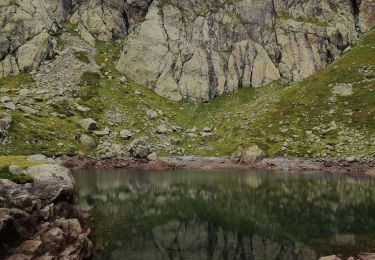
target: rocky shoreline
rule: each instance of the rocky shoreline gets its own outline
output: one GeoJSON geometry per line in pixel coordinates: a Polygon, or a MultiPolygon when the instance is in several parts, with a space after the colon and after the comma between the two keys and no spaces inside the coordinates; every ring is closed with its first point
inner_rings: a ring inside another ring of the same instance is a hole
{"type": "Polygon", "coordinates": [[[156,171],[189,169],[210,170],[228,169],[243,170],[283,171],[300,171],[305,172],[310,171],[321,172],[375,175],[375,159],[360,159],[352,157],[337,159],[323,159],[279,158],[265,158],[247,161],[236,161],[229,157],[197,157],[193,156],[177,157],[161,157],[153,161],[132,159],[125,157],[112,157],[106,158],[82,156],[75,156],[73,157],[62,157],[60,163],[66,167],[72,169],[89,169],[93,168],[104,169],[112,169],[119,168],[128,169],[151,170],[156,171]]]}
{"type": "MultiPolygon", "coordinates": [[[[33,177],[33,183],[19,184],[6,180],[0,180],[0,258],[9,260],[20,259],[88,259],[92,257],[93,251],[93,245],[90,239],[89,215],[82,212],[74,206],[74,180],[67,168],[74,169],[111,169],[116,168],[127,169],[160,171],[189,169],[204,170],[218,170],[222,169],[245,170],[311,172],[328,172],[334,174],[375,175],[375,159],[359,159],[350,157],[341,159],[309,159],[287,158],[259,158],[250,161],[238,160],[232,157],[196,157],[192,156],[180,157],[163,157],[151,159],[136,159],[128,157],[108,157],[104,158],[83,156],[65,157],[54,159],[44,157],[44,162],[49,164],[33,166],[26,169],[25,173],[33,177]]],[[[35,158],[43,159],[40,155],[35,158]]]]}
{"type": "Polygon", "coordinates": [[[46,165],[32,166],[24,171],[33,177],[33,183],[19,184],[6,180],[0,180],[0,258],[10,260],[23,259],[87,259],[91,257],[93,252],[93,245],[90,239],[90,229],[88,223],[88,215],[81,212],[74,205],[74,180],[69,170],[61,166],[54,164],[44,164],[46,165]]]}

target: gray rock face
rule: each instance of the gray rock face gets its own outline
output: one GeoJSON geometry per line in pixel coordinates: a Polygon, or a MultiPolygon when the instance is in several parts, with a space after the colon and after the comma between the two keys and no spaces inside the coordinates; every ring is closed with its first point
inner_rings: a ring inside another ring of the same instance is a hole
{"type": "Polygon", "coordinates": [[[34,182],[21,185],[5,180],[0,180],[0,256],[9,256],[9,259],[35,259],[50,256],[45,259],[81,259],[89,257],[92,253],[92,244],[88,237],[90,232],[89,228],[86,225],[83,215],[72,205],[74,192],[73,180],[68,169],[55,165],[41,165],[29,168],[25,171],[34,177],[34,182]],[[11,231],[12,236],[9,235],[11,231]]]}
{"type": "Polygon", "coordinates": [[[57,29],[57,24],[67,19],[70,14],[77,6],[76,0],[4,0],[0,2],[0,29],[1,33],[0,38],[0,78],[12,74],[16,74],[20,71],[30,71],[35,70],[44,59],[52,54],[55,43],[51,36],[57,29]]]}
{"type": "Polygon", "coordinates": [[[130,30],[141,21],[143,17],[146,13],[152,0],[103,0],[88,0],[75,12],[70,20],[72,22],[78,24],[78,29],[82,38],[83,38],[90,44],[94,45],[96,40],[103,42],[109,43],[117,38],[127,36],[130,30]]]}
{"type": "MultiPolygon", "coordinates": [[[[166,1],[153,1],[144,21],[137,32],[132,35],[125,46],[117,67],[126,77],[152,89],[157,93],[174,100],[185,98],[207,100],[242,87],[257,87],[282,77],[297,81],[310,75],[334,60],[352,43],[356,41],[361,31],[366,31],[374,16],[365,13],[360,6],[360,1],[342,0],[310,0],[296,1],[270,0],[208,1],[198,0],[186,1],[168,0],[166,1]]],[[[374,5],[366,2],[366,5],[374,5]]]]}

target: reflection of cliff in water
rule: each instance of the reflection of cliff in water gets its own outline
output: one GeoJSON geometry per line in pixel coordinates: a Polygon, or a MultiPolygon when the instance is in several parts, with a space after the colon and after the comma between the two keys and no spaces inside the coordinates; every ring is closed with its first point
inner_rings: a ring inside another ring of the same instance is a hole
{"type": "Polygon", "coordinates": [[[105,252],[97,259],[121,259],[121,256],[126,256],[130,259],[270,259],[317,259],[316,253],[312,250],[306,247],[301,244],[287,241],[278,241],[278,242],[255,235],[247,235],[237,232],[226,231],[221,228],[209,223],[204,223],[200,224],[192,222],[188,223],[175,221],[170,222],[156,227],[150,232],[141,237],[137,237],[129,242],[125,242],[112,252],[105,252]]]}
{"type": "Polygon", "coordinates": [[[82,208],[90,211],[94,218],[93,222],[98,259],[122,259],[125,255],[132,259],[315,259],[320,255],[338,254],[350,255],[374,249],[375,233],[375,221],[371,219],[375,214],[375,194],[372,181],[365,179],[296,175],[240,174],[191,172],[187,173],[131,173],[108,172],[93,174],[77,174],[76,179],[79,187],[77,204],[82,208]]]}

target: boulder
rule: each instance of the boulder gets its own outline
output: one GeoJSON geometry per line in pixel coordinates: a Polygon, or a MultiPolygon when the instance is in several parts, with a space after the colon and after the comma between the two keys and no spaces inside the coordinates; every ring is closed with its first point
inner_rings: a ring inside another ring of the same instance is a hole
{"type": "Polygon", "coordinates": [[[98,125],[94,119],[90,118],[85,118],[87,119],[84,119],[80,121],[79,120],[79,124],[84,130],[88,131],[92,131],[98,129],[98,125]]]}
{"type": "Polygon", "coordinates": [[[256,145],[253,145],[245,149],[242,147],[240,147],[240,149],[234,153],[232,154],[231,159],[233,161],[236,163],[252,163],[257,161],[261,159],[266,157],[266,153],[256,145]]]}
{"type": "Polygon", "coordinates": [[[158,134],[167,134],[168,132],[168,130],[167,125],[163,124],[159,125],[155,130],[155,132],[158,134]]]}
{"type": "Polygon", "coordinates": [[[132,134],[129,130],[123,129],[125,130],[121,130],[120,132],[120,136],[122,140],[127,140],[131,139],[133,135],[132,134]]]}
{"type": "Polygon", "coordinates": [[[96,142],[94,138],[88,135],[84,134],[80,136],[79,140],[82,145],[88,147],[93,148],[97,146],[96,142]]]}
{"type": "Polygon", "coordinates": [[[147,111],[146,109],[146,115],[151,119],[155,119],[159,116],[157,112],[153,110],[148,109],[147,111]]]}
{"type": "Polygon", "coordinates": [[[266,157],[266,153],[256,145],[252,145],[254,146],[251,146],[245,150],[244,157],[243,159],[247,162],[255,161],[263,158],[266,157]]]}
{"type": "Polygon", "coordinates": [[[53,254],[59,253],[64,245],[64,235],[63,231],[59,228],[56,227],[49,230],[42,236],[43,245],[47,250],[53,254]]]}
{"type": "Polygon", "coordinates": [[[147,156],[147,160],[150,161],[157,161],[158,160],[158,156],[156,152],[153,152],[147,156]]]}
{"type": "Polygon", "coordinates": [[[147,157],[151,152],[151,148],[147,141],[146,141],[143,139],[137,139],[132,142],[132,143],[129,150],[131,154],[134,158],[141,159],[146,159],[147,157]]]}
{"type": "Polygon", "coordinates": [[[70,174],[69,170],[63,167],[56,165],[47,164],[47,165],[32,166],[25,170],[25,173],[30,175],[34,178],[34,182],[26,184],[17,184],[7,180],[0,180],[0,251],[4,259],[88,259],[92,255],[93,249],[91,241],[89,239],[90,230],[86,224],[87,218],[76,208],[72,205],[74,192],[74,181],[70,174]]]}
{"type": "Polygon", "coordinates": [[[105,130],[97,131],[93,131],[93,134],[99,137],[108,136],[110,135],[110,129],[108,128],[103,129],[105,130]]]}
{"type": "Polygon", "coordinates": [[[38,113],[39,112],[38,110],[28,106],[23,105],[19,105],[18,104],[17,109],[25,113],[30,115],[34,115],[38,113]]]}
{"type": "Polygon", "coordinates": [[[9,168],[9,172],[14,175],[19,175],[24,173],[23,169],[21,168],[17,165],[10,165],[9,168]]]}
{"type": "Polygon", "coordinates": [[[28,159],[26,159],[27,161],[38,162],[48,164],[55,164],[56,162],[53,158],[49,158],[44,155],[40,154],[35,154],[37,155],[32,155],[26,158],[28,159]]]}

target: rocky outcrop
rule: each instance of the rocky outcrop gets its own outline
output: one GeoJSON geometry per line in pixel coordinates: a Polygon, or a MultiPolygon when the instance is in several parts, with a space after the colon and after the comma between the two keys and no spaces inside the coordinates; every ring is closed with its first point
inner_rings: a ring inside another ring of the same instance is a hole
{"type": "Polygon", "coordinates": [[[58,30],[58,24],[67,19],[72,11],[77,7],[77,0],[5,0],[0,2],[0,29],[1,33],[0,38],[0,78],[12,74],[16,74],[20,71],[30,71],[35,70],[44,59],[51,56],[56,43],[51,35],[58,30]]]}
{"type": "Polygon", "coordinates": [[[250,0],[228,1],[205,1],[201,0],[185,1],[169,0],[153,2],[144,21],[137,32],[129,38],[117,66],[128,78],[152,89],[157,93],[174,100],[185,98],[208,100],[225,92],[233,91],[242,87],[257,87],[282,77],[295,81],[305,78],[331,62],[342,53],[346,48],[357,40],[361,32],[368,29],[374,16],[369,7],[361,7],[367,5],[373,7],[373,3],[348,0],[298,1],[268,0],[264,1],[250,0]]]}
{"type": "Polygon", "coordinates": [[[118,38],[127,36],[129,31],[142,20],[147,11],[152,0],[103,0],[88,0],[74,14],[70,20],[73,23],[78,24],[78,29],[82,38],[86,40],[90,44],[94,45],[96,40],[108,43],[118,38]]]}
{"type": "Polygon", "coordinates": [[[17,74],[21,71],[31,72],[37,69],[43,60],[52,57],[56,48],[56,40],[54,36],[62,22],[67,20],[78,25],[78,31],[83,38],[92,45],[97,41],[106,42],[108,43],[117,38],[126,36],[131,29],[142,20],[148,9],[151,0],[108,0],[104,1],[94,0],[5,0],[0,2],[0,77],[17,74]]]}
{"type": "Polygon", "coordinates": [[[0,259],[34,259],[38,257],[42,257],[42,259],[84,259],[92,256],[92,243],[89,238],[90,230],[86,225],[87,218],[76,208],[72,205],[74,193],[73,180],[67,169],[57,165],[42,165],[28,168],[25,172],[34,178],[34,183],[22,184],[18,184],[5,180],[0,180],[0,259]]]}

